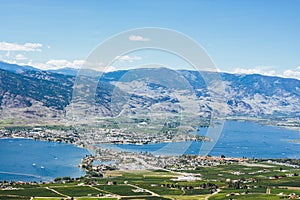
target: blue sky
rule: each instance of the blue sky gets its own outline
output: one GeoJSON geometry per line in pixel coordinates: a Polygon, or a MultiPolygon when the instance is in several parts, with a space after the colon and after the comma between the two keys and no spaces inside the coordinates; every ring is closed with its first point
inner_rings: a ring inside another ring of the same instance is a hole
{"type": "MultiPolygon", "coordinates": [[[[25,1],[5,0],[0,0],[1,9],[0,16],[0,59],[4,61],[28,64],[43,68],[56,68],[64,66],[78,66],[97,45],[107,38],[117,33],[131,29],[145,27],[159,27],[173,29],[189,36],[202,45],[214,61],[218,68],[222,71],[241,73],[258,73],[300,78],[300,0],[294,0],[189,0],[185,1],[171,0],[160,1],[156,0],[118,0],[81,1],[29,0],[25,1]]],[[[135,61],[141,60],[146,56],[142,53],[141,55],[128,55],[139,59],[123,60],[123,64],[128,66],[133,65],[135,61]]]]}

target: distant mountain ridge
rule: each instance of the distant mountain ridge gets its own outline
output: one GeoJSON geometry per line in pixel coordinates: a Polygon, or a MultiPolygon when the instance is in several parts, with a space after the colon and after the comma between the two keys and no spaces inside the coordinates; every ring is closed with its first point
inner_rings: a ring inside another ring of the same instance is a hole
{"type": "Polygon", "coordinates": [[[47,107],[51,107],[55,109],[62,109],[67,106],[71,98],[71,94],[73,82],[71,77],[39,71],[27,71],[19,73],[18,74],[4,70],[0,70],[0,90],[1,106],[3,103],[4,98],[14,98],[19,97],[20,101],[20,105],[16,101],[12,101],[17,104],[9,105],[13,107],[32,106],[30,99],[41,102],[47,107]]]}
{"type": "MultiPolygon", "coordinates": [[[[152,69],[143,69],[127,70],[104,73],[100,82],[99,82],[96,94],[95,108],[97,116],[134,115],[142,111],[153,111],[166,113],[187,112],[193,112],[203,116],[215,109],[221,114],[228,116],[234,116],[238,115],[263,117],[264,116],[287,116],[289,117],[300,116],[300,80],[266,76],[256,74],[246,75],[241,75],[225,73],[219,73],[225,87],[225,91],[217,93],[215,99],[210,98],[203,76],[208,76],[210,72],[200,72],[185,70],[174,71],[163,68],[154,68],[152,69]],[[187,84],[192,90],[187,92],[182,85],[187,84]],[[168,77],[174,77],[174,72],[183,78],[171,79],[168,77]],[[114,111],[111,110],[111,105],[112,100],[116,102],[114,111]],[[121,98],[116,101],[116,97],[121,98]]],[[[71,69],[59,71],[43,71],[27,66],[26,67],[0,62],[0,98],[1,118],[12,116],[19,117],[28,117],[63,118],[66,112],[72,108],[71,104],[74,82],[76,80],[75,71],[71,69]]],[[[87,105],[81,107],[83,112],[85,107],[92,107],[95,105],[87,105]]]]}
{"type": "Polygon", "coordinates": [[[37,71],[42,71],[39,69],[35,68],[31,66],[21,66],[16,64],[12,64],[0,61],[0,69],[2,69],[8,71],[17,73],[26,71],[30,70],[37,71]]]}

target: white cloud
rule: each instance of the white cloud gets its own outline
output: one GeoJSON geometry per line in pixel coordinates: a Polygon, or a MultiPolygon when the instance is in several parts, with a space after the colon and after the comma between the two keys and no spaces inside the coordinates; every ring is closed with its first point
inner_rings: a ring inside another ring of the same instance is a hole
{"type": "Polygon", "coordinates": [[[39,51],[42,46],[42,44],[38,43],[25,43],[24,46],[26,49],[26,50],[31,51],[39,51]]]}
{"type": "Polygon", "coordinates": [[[50,60],[46,62],[46,65],[50,67],[51,68],[59,68],[70,67],[68,66],[72,64],[72,63],[66,60],[50,60]]]}
{"type": "Polygon", "coordinates": [[[107,72],[116,71],[117,69],[113,66],[107,66],[103,71],[103,72],[107,72]]]}
{"type": "Polygon", "coordinates": [[[257,67],[249,69],[241,68],[236,68],[232,71],[228,72],[230,73],[239,74],[260,74],[270,76],[277,76],[285,78],[291,78],[300,79],[300,66],[298,66],[292,69],[289,69],[285,70],[281,73],[276,72],[275,70],[271,69],[271,67],[261,66],[263,67],[257,67]]]}
{"type": "Polygon", "coordinates": [[[129,35],[129,40],[132,41],[140,41],[145,42],[151,40],[148,38],[144,38],[143,36],[137,35],[131,35],[130,37],[129,35]]]}
{"type": "Polygon", "coordinates": [[[300,67],[298,67],[294,70],[289,69],[284,71],[283,73],[283,77],[289,78],[293,78],[300,79],[300,67]]]}
{"type": "Polygon", "coordinates": [[[26,43],[22,44],[12,43],[4,42],[0,42],[0,51],[31,51],[41,51],[41,49],[43,45],[39,43],[26,43]]]}
{"type": "Polygon", "coordinates": [[[276,74],[275,70],[271,70],[267,68],[269,67],[256,67],[254,68],[249,69],[241,68],[235,68],[232,72],[232,73],[237,74],[260,74],[270,76],[275,76],[276,74]]]}
{"type": "Polygon", "coordinates": [[[138,56],[131,56],[125,55],[123,56],[117,56],[116,59],[120,61],[125,61],[132,62],[137,60],[141,60],[142,58],[138,56]]]}
{"type": "Polygon", "coordinates": [[[22,54],[17,54],[15,57],[16,60],[26,60],[29,59],[22,54]]]}
{"type": "Polygon", "coordinates": [[[37,68],[45,70],[54,69],[69,68],[80,68],[81,66],[85,61],[83,60],[76,60],[70,61],[63,59],[52,59],[54,60],[50,60],[45,63],[33,63],[32,65],[37,68]]]}
{"type": "Polygon", "coordinates": [[[85,60],[74,60],[72,63],[72,65],[76,66],[78,68],[82,66],[85,62],[85,60]]]}

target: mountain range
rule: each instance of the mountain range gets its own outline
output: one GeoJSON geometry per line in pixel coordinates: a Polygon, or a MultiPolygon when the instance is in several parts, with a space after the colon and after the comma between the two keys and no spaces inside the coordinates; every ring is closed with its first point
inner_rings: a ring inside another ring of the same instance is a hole
{"type": "Polygon", "coordinates": [[[221,116],[282,117],[300,117],[300,80],[280,77],[273,77],[256,74],[245,75],[225,73],[201,72],[186,70],[172,70],[164,68],[133,69],[104,73],[99,80],[92,76],[82,77],[85,81],[78,83],[78,70],[70,68],[57,70],[45,71],[28,66],[22,66],[0,62],[0,106],[2,119],[31,119],[36,122],[43,119],[53,121],[60,121],[66,119],[70,111],[77,113],[80,117],[95,116],[105,117],[110,116],[132,116],[149,112],[156,114],[190,113],[200,116],[207,116],[214,112],[221,116]],[[88,84],[84,87],[84,83],[96,84],[97,88],[93,97],[95,101],[87,101],[91,99],[87,94],[89,90],[88,84]],[[79,92],[78,99],[74,99],[74,92],[79,92]],[[219,76],[220,80],[209,79],[214,76],[219,76]],[[79,86],[80,89],[73,89],[79,86]]]}

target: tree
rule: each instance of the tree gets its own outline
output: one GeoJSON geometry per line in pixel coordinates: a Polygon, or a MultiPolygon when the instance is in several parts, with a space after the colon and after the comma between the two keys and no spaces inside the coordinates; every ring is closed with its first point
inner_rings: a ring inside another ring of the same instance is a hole
{"type": "Polygon", "coordinates": [[[58,177],[54,179],[54,182],[58,182],[62,180],[62,178],[60,177],[58,177]]]}

